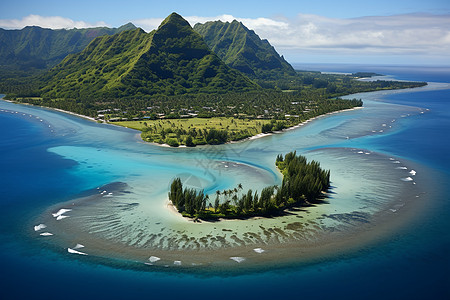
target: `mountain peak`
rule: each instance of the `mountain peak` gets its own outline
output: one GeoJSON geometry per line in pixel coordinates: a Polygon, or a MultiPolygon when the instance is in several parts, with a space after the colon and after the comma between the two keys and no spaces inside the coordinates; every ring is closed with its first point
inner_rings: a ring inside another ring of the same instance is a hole
{"type": "Polygon", "coordinates": [[[208,46],[229,66],[257,79],[275,79],[281,76],[296,76],[294,69],[276,51],[266,40],[262,40],[254,31],[249,29],[242,23],[234,19],[231,23],[226,23],[218,21],[195,25],[194,30],[198,32],[204,39],[208,46]]]}
{"type": "Polygon", "coordinates": [[[125,31],[112,36],[97,38],[84,50],[65,59],[62,63],[47,74],[48,84],[41,90],[45,96],[57,98],[68,98],[115,99],[125,97],[133,97],[148,98],[155,94],[166,95],[173,95],[191,93],[223,93],[234,91],[256,90],[258,86],[242,74],[227,66],[210,50],[200,34],[196,33],[185,19],[173,12],[162,23],[158,29],[147,34],[140,29],[125,31]]]}
{"type": "Polygon", "coordinates": [[[133,23],[129,22],[129,23],[123,25],[118,28],[118,31],[120,31],[133,30],[137,28],[133,23]]]}
{"type": "Polygon", "coordinates": [[[182,27],[187,26],[191,27],[189,23],[180,15],[175,12],[174,12],[164,19],[164,20],[160,25],[158,29],[164,26],[169,24],[176,25],[182,27]]]}

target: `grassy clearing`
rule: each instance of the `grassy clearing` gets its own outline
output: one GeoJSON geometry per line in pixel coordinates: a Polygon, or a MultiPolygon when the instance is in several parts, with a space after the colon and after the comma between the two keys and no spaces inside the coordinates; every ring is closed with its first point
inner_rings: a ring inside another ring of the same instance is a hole
{"type": "Polygon", "coordinates": [[[238,119],[230,117],[214,117],[212,118],[198,118],[176,119],[166,119],[139,121],[130,121],[114,122],[114,124],[142,131],[141,135],[144,140],[149,142],[166,143],[170,145],[175,146],[182,144],[190,146],[205,144],[217,144],[234,140],[239,140],[262,133],[262,126],[271,122],[271,120],[260,120],[238,119]]]}
{"type": "Polygon", "coordinates": [[[260,130],[261,126],[264,124],[270,123],[270,120],[259,120],[237,119],[230,117],[214,117],[212,118],[197,118],[175,119],[165,119],[141,121],[128,121],[114,122],[114,124],[138,130],[142,131],[147,127],[155,126],[167,129],[170,128],[178,128],[188,130],[191,128],[202,129],[231,130],[237,131],[249,129],[260,130]]]}

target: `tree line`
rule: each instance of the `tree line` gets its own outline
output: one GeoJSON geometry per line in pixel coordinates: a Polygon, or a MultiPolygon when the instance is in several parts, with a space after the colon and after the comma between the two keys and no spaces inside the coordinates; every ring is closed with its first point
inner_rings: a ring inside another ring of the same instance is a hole
{"type": "Polygon", "coordinates": [[[273,216],[281,214],[286,209],[310,204],[319,200],[330,186],[330,171],[322,169],[319,163],[315,161],[308,162],[304,156],[295,154],[297,152],[290,152],[283,157],[281,154],[277,156],[276,165],[283,175],[283,180],[281,186],[271,186],[263,188],[260,193],[254,192],[250,189],[246,192],[242,193],[242,184],[239,184],[237,188],[221,191],[216,191],[216,197],[213,204],[209,200],[209,196],[204,194],[204,190],[200,191],[190,188],[184,188],[180,178],[174,179],[171,184],[169,194],[169,199],[172,203],[183,216],[207,220],[223,218],[246,218],[258,216],[273,216]]]}

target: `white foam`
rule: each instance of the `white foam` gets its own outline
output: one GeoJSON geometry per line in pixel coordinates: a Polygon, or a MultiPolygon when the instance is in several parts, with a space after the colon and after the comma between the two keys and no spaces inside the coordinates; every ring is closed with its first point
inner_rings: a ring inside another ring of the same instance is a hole
{"type": "Polygon", "coordinates": [[[67,249],[69,253],[83,255],[89,255],[86,253],[75,250],[71,248],[69,248],[67,249]]]}
{"type": "Polygon", "coordinates": [[[67,212],[72,211],[72,209],[61,209],[57,212],[52,214],[52,216],[56,218],[61,215],[67,212]]]}
{"type": "Polygon", "coordinates": [[[64,215],[60,215],[56,217],[57,222],[58,221],[61,220],[65,218],[68,218],[69,216],[64,215]]]}
{"type": "Polygon", "coordinates": [[[174,261],[174,265],[180,266],[182,264],[181,261],[174,261]]]}
{"type": "Polygon", "coordinates": [[[393,161],[393,163],[398,164],[401,162],[397,160],[398,161],[393,161]]]}
{"type": "Polygon", "coordinates": [[[417,172],[414,170],[412,170],[408,173],[411,174],[412,176],[416,175],[417,172]]]}
{"type": "Polygon", "coordinates": [[[407,168],[408,167],[400,166],[402,167],[397,167],[394,169],[401,169],[406,170],[407,168]]]}
{"type": "Polygon", "coordinates": [[[35,226],[34,225],[34,230],[37,231],[38,231],[47,227],[45,224],[40,224],[35,226]]]}
{"type": "Polygon", "coordinates": [[[240,257],[230,257],[230,259],[236,261],[234,262],[240,263],[246,260],[244,259],[246,258],[240,257]]]}
{"type": "Polygon", "coordinates": [[[86,247],[85,246],[81,244],[76,244],[76,246],[72,249],[78,249],[86,247]]]}
{"type": "Polygon", "coordinates": [[[365,152],[361,151],[356,152],[359,154],[363,154],[365,152]]]}
{"type": "Polygon", "coordinates": [[[394,213],[398,210],[395,209],[391,209],[389,210],[394,213]]]}
{"type": "Polygon", "coordinates": [[[53,234],[49,232],[44,232],[39,235],[43,236],[52,236],[53,234]]]}
{"type": "Polygon", "coordinates": [[[412,181],[414,180],[410,177],[405,177],[407,178],[403,178],[400,180],[407,182],[412,181]]]}
{"type": "Polygon", "coordinates": [[[158,257],[154,256],[150,256],[149,261],[152,263],[156,262],[160,260],[162,260],[158,257]]]}
{"type": "Polygon", "coordinates": [[[256,248],[254,249],[253,250],[253,251],[260,254],[266,251],[261,248],[256,248]]]}

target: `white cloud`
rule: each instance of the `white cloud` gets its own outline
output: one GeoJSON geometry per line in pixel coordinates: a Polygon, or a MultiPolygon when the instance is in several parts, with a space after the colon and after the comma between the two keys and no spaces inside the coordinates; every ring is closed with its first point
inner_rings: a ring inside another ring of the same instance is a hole
{"type": "MultiPolygon", "coordinates": [[[[351,54],[360,54],[363,50],[366,54],[413,55],[440,55],[447,56],[450,51],[450,15],[414,14],[410,14],[387,16],[378,16],[343,19],[331,18],[315,15],[299,14],[293,18],[280,17],[276,18],[238,18],[231,15],[222,15],[214,17],[205,17],[195,16],[185,17],[191,25],[218,20],[229,22],[236,19],[254,31],[262,38],[266,39],[281,52],[298,53],[310,53],[351,54]]],[[[147,31],[157,28],[163,19],[146,19],[133,22],[147,31]]]]}
{"type": "MultiPolygon", "coordinates": [[[[218,20],[229,22],[236,19],[257,33],[261,38],[266,39],[282,54],[298,58],[302,55],[329,55],[333,56],[346,55],[394,55],[398,56],[403,55],[437,57],[442,57],[450,63],[450,15],[416,14],[410,14],[387,16],[376,16],[347,19],[330,18],[316,15],[300,14],[292,18],[281,17],[273,18],[240,18],[225,14],[213,17],[191,16],[185,17],[191,25],[218,20]]],[[[103,26],[108,26],[104,22],[90,23],[57,16],[49,17],[34,15],[30,15],[21,19],[0,19],[0,28],[17,29],[32,25],[53,29],[66,28],[81,28],[103,26]]],[[[163,18],[133,20],[133,23],[147,31],[155,30],[163,20],[163,18]]]]}
{"type": "Polygon", "coordinates": [[[86,28],[94,27],[107,26],[107,24],[103,22],[90,23],[82,21],[75,21],[68,18],[57,16],[48,16],[30,15],[20,19],[0,19],[0,27],[6,29],[20,29],[26,26],[37,26],[45,28],[57,29],[86,28]]]}
{"type": "MultiPolygon", "coordinates": [[[[274,29],[280,29],[287,28],[288,24],[286,22],[280,21],[275,20],[267,18],[258,18],[254,19],[248,18],[238,18],[231,15],[224,14],[219,16],[213,17],[191,16],[183,17],[190,23],[191,27],[198,23],[205,23],[209,21],[215,21],[219,20],[223,22],[232,22],[233,20],[237,20],[243,23],[251,29],[256,28],[265,28],[266,31],[270,31],[274,29]]],[[[158,28],[159,24],[165,19],[161,18],[150,18],[148,19],[140,19],[132,21],[135,25],[140,27],[148,32],[154,29],[158,28]]]]}
{"type": "Polygon", "coordinates": [[[421,53],[425,54],[440,53],[450,53],[450,15],[440,15],[417,14],[371,17],[365,17],[350,19],[335,19],[312,15],[300,14],[296,17],[287,21],[288,25],[286,29],[277,32],[267,31],[263,28],[254,28],[257,33],[266,38],[278,48],[294,50],[332,49],[342,51],[365,51],[377,53],[421,53]]]}
{"type": "Polygon", "coordinates": [[[149,32],[157,28],[159,28],[158,27],[164,19],[165,18],[150,18],[148,19],[140,19],[132,21],[132,23],[136,26],[140,27],[147,32],[149,32]]]}

